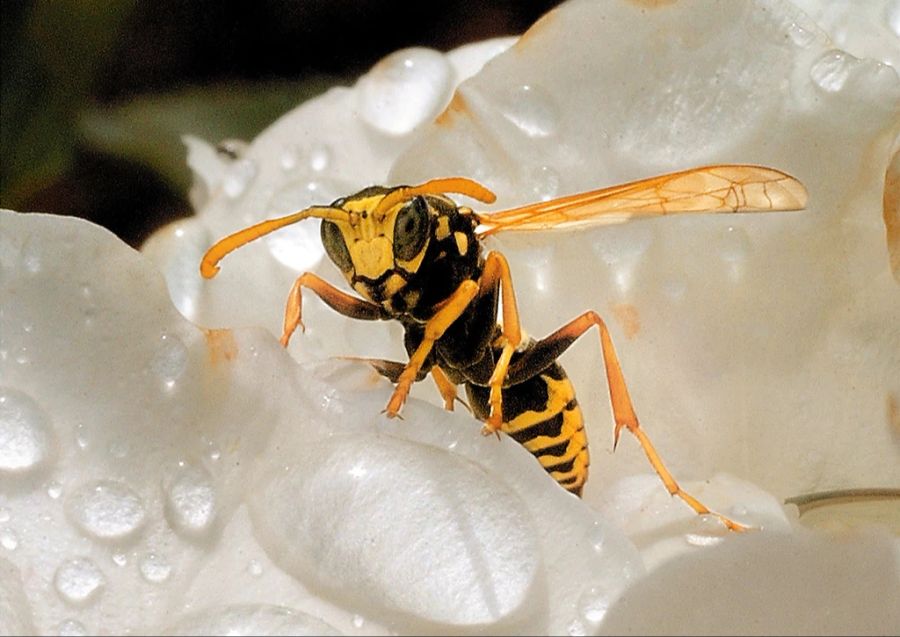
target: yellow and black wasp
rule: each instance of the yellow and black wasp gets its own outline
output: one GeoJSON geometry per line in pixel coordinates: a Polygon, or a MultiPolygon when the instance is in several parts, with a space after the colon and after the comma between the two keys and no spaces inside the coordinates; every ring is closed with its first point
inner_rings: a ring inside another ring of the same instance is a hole
{"type": "MultiPolygon", "coordinates": [[[[309,288],[334,310],[352,319],[401,321],[409,362],[364,359],[396,385],[384,412],[390,417],[398,416],[412,384],[431,373],[448,409],[453,408],[458,384],[464,385],[474,414],[484,425],[484,434],[503,431],[526,448],[562,487],[579,496],[588,476],[589,456],[582,414],[572,385],[556,359],[591,326],[598,326],[614,421],[616,443],[623,426],[634,434],[670,493],[679,497],[701,515],[713,512],[679,487],[639,425],[607,327],[598,313],[588,310],[540,341],[523,337],[507,258],[497,251],[484,252],[481,240],[497,232],[552,229],[599,223],[616,223],[639,217],[674,214],[797,210],[805,206],[807,194],[800,181],[776,169],[750,165],[714,165],[684,171],[497,212],[477,213],[452,201],[446,194],[461,194],[484,203],[493,203],[496,196],[485,187],[464,177],[436,179],[415,186],[371,187],[327,205],[308,208],[285,217],[265,221],[226,237],[209,249],[201,263],[201,275],[211,279],[218,271],[218,262],[231,251],[263,235],[308,218],[321,218],[321,236],[326,252],[361,299],[337,289],[313,273],[304,273],[296,280],[288,296],[281,342],[285,347],[301,321],[302,289],[309,288]]],[[[744,527],[715,513],[732,530],[744,527]]]]}

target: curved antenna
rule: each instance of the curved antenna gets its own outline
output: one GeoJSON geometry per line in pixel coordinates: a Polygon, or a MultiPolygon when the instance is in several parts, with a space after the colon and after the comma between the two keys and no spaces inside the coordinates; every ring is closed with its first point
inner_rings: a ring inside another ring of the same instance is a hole
{"type": "Polygon", "coordinates": [[[317,218],[335,221],[348,221],[350,214],[341,209],[329,207],[311,207],[284,217],[264,221],[234,233],[222,239],[213,245],[204,255],[200,264],[200,272],[203,277],[209,279],[215,276],[220,269],[217,264],[228,254],[238,248],[258,238],[281,228],[295,223],[307,218],[317,218]]]}
{"type": "Polygon", "coordinates": [[[400,202],[418,195],[430,194],[435,195],[442,195],[448,193],[461,194],[481,202],[489,204],[496,200],[496,195],[486,187],[470,179],[462,177],[435,178],[415,186],[400,187],[391,191],[381,199],[373,212],[373,216],[378,217],[395,205],[400,202]]]}

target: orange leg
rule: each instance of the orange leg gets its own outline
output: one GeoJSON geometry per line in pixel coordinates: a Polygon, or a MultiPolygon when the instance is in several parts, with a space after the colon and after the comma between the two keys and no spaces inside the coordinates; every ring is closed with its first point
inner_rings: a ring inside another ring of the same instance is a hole
{"type": "Polygon", "coordinates": [[[397,385],[385,409],[387,416],[391,418],[396,417],[405,402],[412,384],[416,379],[434,344],[467,308],[479,290],[478,283],[472,280],[464,280],[449,298],[445,300],[437,311],[427,322],[424,329],[424,338],[410,358],[407,364],[397,381],[397,385]]]}
{"type": "Polygon", "coordinates": [[[441,395],[444,401],[444,408],[448,411],[454,411],[454,403],[458,401],[471,411],[471,409],[467,403],[458,397],[457,387],[447,376],[440,366],[436,365],[431,368],[430,372],[441,395]]]}
{"type": "Polygon", "coordinates": [[[626,428],[636,437],[653,467],[671,495],[679,497],[700,515],[710,514],[716,517],[729,529],[735,531],[745,531],[747,527],[709,509],[694,497],[682,489],[668,470],[646,434],[640,426],[627,389],[622,371],[609,332],[602,318],[595,311],[587,311],[540,342],[538,347],[545,347],[549,349],[563,349],[594,325],[599,329],[601,346],[608,382],[611,404],[615,422],[614,449],[618,442],[621,429],[626,428]]]}
{"type": "Polygon", "coordinates": [[[501,293],[502,311],[501,336],[502,340],[502,351],[489,381],[490,394],[489,399],[490,413],[482,430],[483,435],[489,435],[498,432],[502,425],[502,386],[505,381],[511,358],[521,341],[521,330],[515,295],[508,263],[505,257],[500,252],[490,252],[487,256],[481,280],[481,289],[486,290],[499,284],[501,293]]]}
{"type": "Polygon", "coordinates": [[[389,315],[379,306],[352,296],[336,288],[313,273],[307,272],[298,277],[293,285],[288,297],[285,312],[282,335],[280,341],[283,347],[287,347],[290,339],[297,327],[305,330],[302,320],[302,298],[301,291],[303,287],[310,289],[335,311],[354,319],[366,320],[389,319],[389,315]]]}

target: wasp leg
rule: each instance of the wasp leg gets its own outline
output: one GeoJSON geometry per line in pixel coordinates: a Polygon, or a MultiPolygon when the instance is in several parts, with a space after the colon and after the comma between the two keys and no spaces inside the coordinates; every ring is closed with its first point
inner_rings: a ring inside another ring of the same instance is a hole
{"type": "Polygon", "coordinates": [[[282,346],[287,347],[291,337],[298,326],[305,331],[301,317],[302,311],[302,298],[301,291],[303,287],[310,289],[330,307],[336,311],[348,317],[363,320],[374,320],[390,318],[388,314],[378,305],[356,298],[336,288],[313,273],[307,272],[296,279],[288,296],[285,312],[282,335],[280,339],[282,346]]]}
{"type": "Polygon", "coordinates": [[[472,410],[467,403],[458,396],[457,387],[447,376],[445,372],[437,364],[431,368],[430,372],[441,395],[444,401],[444,408],[448,411],[454,411],[454,404],[457,400],[466,407],[470,412],[472,410]]]}
{"type": "Polygon", "coordinates": [[[391,418],[396,417],[405,402],[412,384],[417,378],[423,365],[431,351],[434,344],[444,333],[464,312],[479,291],[479,284],[472,280],[464,280],[449,298],[445,300],[437,311],[425,324],[423,339],[413,353],[397,380],[397,385],[385,409],[387,416],[391,418]]]}
{"type": "Polygon", "coordinates": [[[488,384],[490,389],[489,400],[490,411],[482,432],[486,436],[498,432],[502,425],[502,387],[506,379],[511,358],[521,341],[521,330],[515,296],[507,259],[500,252],[490,252],[487,256],[481,280],[481,290],[487,290],[496,285],[500,286],[502,306],[502,315],[501,334],[502,350],[488,384]]]}
{"type": "Polygon", "coordinates": [[[367,364],[371,366],[377,373],[386,378],[392,383],[397,383],[400,375],[405,367],[404,363],[396,361],[363,357],[347,356],[340,356],[339,359],[367,364]]]}
{"type": "Polygon", "coordinates": [[[509,373],[510,382],[515,382],[516,377],[525,375],[541,365],[553,361],[578,338],[595,324],[599,329],[601,346],[607,377],[611,404],[616,425],[614,435],[614,449],[618,442],[621,429],[626,428],[636,437],[653,467],[671,495],[679,497],[700,515],[710,514],[716,517],[729,529],[735,531],[745,531],[747,527],[711,510],[681,488],[668,470],[646,434],[640,426],[625,383],[624,376],[606,325],[600,316],[594,311],[588,311],[573,320],[546,338],[536,343],[518,359],[509,373]]]}

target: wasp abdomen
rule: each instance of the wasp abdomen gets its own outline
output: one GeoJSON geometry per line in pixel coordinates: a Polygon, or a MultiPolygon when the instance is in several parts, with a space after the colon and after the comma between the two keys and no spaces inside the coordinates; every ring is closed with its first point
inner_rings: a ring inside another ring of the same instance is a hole
{"type": "MultiPolygon", "coordinates": [[[[579,496],[588,474],[589,457],[582,413],[575,397],[574,389],[560,364],[554,363],[530,378],[502,389],[503,431],[533,454],[549,474],[565,489],[579,496]]],[[[489,412],[489,387],[467,383],[466,388],[475,417],[485,421],[489,412]]]]}

